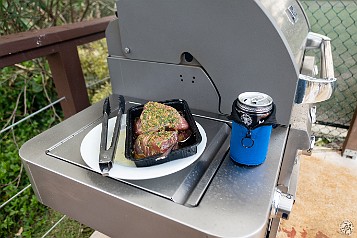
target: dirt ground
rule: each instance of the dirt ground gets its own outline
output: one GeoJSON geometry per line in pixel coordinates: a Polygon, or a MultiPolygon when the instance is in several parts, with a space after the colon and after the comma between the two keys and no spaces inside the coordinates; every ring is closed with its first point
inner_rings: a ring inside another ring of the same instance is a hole
{"type": "Polygon", "coordinates": [[[301,164],[296,201],[289,219],[282,222],[277,236],[279,238],[320,238],[351,237],[357,237],[357,160],[354,160],[342,157],[339,152],[331,150],[322,149],[318,149],[313,152],[312,156],[300,156],[301,164]]]}

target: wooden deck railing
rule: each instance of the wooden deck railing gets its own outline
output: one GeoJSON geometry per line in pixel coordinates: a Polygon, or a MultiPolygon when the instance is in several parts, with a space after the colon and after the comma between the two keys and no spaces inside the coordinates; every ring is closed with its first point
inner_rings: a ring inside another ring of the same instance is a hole
{"type": "Polygon", "coordinates": [[[114,16],[82,22],[33,31],[9,35],[0,37],[0,68],[22,62],[41,57],[47,58],[58,95],[58,98],[65,97],[65,100],[61,101],[61,105],[65,117],[67,118],[82,110],[90,105],[86,88],[83,74],[77,49],[77,46],[101,39],[105,37],[105,30],[109,22],[114,19],[114,16]]]}
{"type": "MultiPolygon", "coordinates": [[[[58,94],[58,98],[65,97],[61,104],[65,117],[69,117],[89,106],[89,101],[82,70],[77,50],[77,46],[101,39],[105,37],[105,30],[109,22],[114,19],[114,16],[94,20],[55,27],[5,36],[0,37],[0,68],[40,57],[46,57],[49,63],[56,89],[58,94]]],[[[357,153],[357,108],[355,114],[352,120],[348,134],[342,149],[342,153],[347,150],[357,153]]]]}

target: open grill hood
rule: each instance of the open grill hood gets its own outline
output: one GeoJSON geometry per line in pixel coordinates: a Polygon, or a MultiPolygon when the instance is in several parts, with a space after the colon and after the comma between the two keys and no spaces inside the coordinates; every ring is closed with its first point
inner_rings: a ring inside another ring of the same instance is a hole
{"type": "Polygon", "coordinates": [[[168,98],[185,98],[192,108],[213,112],[230,113],[232,103],[240,93],[253,90],[272,95],[278,109],[277,116],[279,123],[288,125],[298,77],[305,48],[305,43],[309,28],[305,16],[297,1],[234,1],[198,0],[170,1],[154,0],[150,1],[140,0],[118,0],[117,4],[118,12],[118,21],[111,24],[106,32],[110,55],[108,61],[114,92],[123,95],[148,99],[161,100],[168,98]],[[194,57],[189,63],[185,58],[185,51],[194,57]],[[295,14],[294,21],[291,14],[295,14]]]}

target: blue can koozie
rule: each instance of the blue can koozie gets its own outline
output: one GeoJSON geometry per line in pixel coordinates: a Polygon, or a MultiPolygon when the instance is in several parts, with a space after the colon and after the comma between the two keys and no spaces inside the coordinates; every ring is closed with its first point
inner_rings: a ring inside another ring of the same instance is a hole
{"type": "Polygon", "coordinates": [[[232,130],[230,144],[230,157],[235,162],[242,165],[254,166],[262,164],[265,161],[269,146],[270,138],[272,130],[272,126],[276,123],[275,114],[275,106],[271,97],[263,93],[257,92],[246,92],[241,94],[240,94],[233,104],[231,117],[232,121],[232,130]]]}
{"type": "Polygon", "coordinates": [[[262,164],[265,161],[268,150],[271,132],[272,130],[272,125],[267,125],[258,127],[252,130],[250,130],[244,126],[233,121],[232,126],[232,131],[230,143],[230,155],[231,159],[235,162],[243,165],[254,166],[262,164]]]}

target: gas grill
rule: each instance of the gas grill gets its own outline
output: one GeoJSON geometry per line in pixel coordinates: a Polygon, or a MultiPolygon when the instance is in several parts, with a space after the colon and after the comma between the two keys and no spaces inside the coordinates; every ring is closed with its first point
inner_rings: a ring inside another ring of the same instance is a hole
{"type": "MultiPolygon", "coordinates": [[[[100,137],[98,133],[101,122],[103,101],[95,104],[30,140],[21,147],[20,154],[36,195],[40,202],[73,218],[111,237],[275,237],[281,217],[287,219],[294,203],[299,166],[299,162],[296,158],[299,153],[312,148],[314,138],[310,133],[315,111],[314,103],[326,100],[332,95],[335,85],[330,41],[327,37],[310,32],[307,19],[299,2],[291,0],[279,1],[260,0],[254,1],[181,0],[177,1],[149,0],[117,0],[118,18],[109,24],[106,33],[109,54],[108,61],[113,94],[110,98],[113,116],[118,109],[117,95],[124,95],[127,108],[150,101],[164,101],[170,99],[184,99],[188,103],[195,120],[201,128],[203,138],[196,157],[188,162],[186,157],[157,167],[136,168],[131,165],[121,165],[120,169],[106,177],[102,176],[96,165],[97,153],[100,137]],[[270,95],[274,100],[278,125],[273,129],[265,162],[253,167],[236,165],[229,157],[231,122],[228,118],[232,104],[239,94],[248,91],[261,92],[270,95]],[[306,51],[316,49],[321,51],[319,76],[316,74],[315,57],[307,56],[306,51]]],[[[123,151],[118,149],[119,156],[123,151]]]]}

